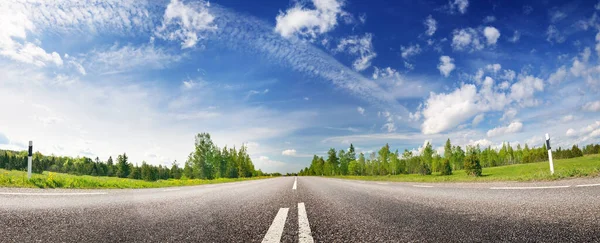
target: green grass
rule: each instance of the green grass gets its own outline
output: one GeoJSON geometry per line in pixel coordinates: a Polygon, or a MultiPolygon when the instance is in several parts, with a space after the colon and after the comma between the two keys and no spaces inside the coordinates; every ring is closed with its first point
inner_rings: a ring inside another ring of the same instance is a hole
{"type": "Polygon", "coordinates": [[[42,174],[32,174],[32,178],[28,180],[26,171],[10,171],[0,169],[0,187],[13,187],[36,188],[74,188],[87,189],[110,188],[157,188],[162,187],[185,186],[222,183],[268,178],[270,177],[236,178],[222,178],[210,180],[202,180],[198,179],[182,180],[173,179],[165,180],[160,180],[153,182],[131,179],[111,177],[101,177],[84,175],[82,176],[59,173],[51,172],[45,172],[42,174]]]}
{"type": "Polygon", "coordinates": [[[378,176],[333,176],[338,178],[364,180],[381,181],[416,182],[478,182],[501,181],[546,181],[577,177],[589,177],[600,176],[600,155],[591,155],[582,157],[569,159],[554,160],[555,174],[551,175],[549,169],[549,162],[545,162],[524,164],[519,164],[506,166],[483,168],[483,175],[479,177],[468,176],[463,170],[453,171],[453,175],[445,176],[439,175],[439,173],[435,173],[431,175],[420,175],[416,174],[402,175],[378,176]]]}

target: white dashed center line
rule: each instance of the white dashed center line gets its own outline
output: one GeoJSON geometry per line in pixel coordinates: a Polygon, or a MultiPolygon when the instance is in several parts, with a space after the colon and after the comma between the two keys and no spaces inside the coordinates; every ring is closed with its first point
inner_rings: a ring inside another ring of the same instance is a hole
{"type": "Polygon", "coordinates": [[[305,207],[304,203],[298,203],[298,213],[299,235],[299,242],[302,243],[311,243],[315,242],[311,234],[311,231],[309,223],[307,216],[305,207]]]}
{"type": "Polygon", "coordinates": [[[427,188],[431,188],[434,186],[426,185],[413,185],[413,187],[418,187],[427,188]]]}
{"type": "Polygon", "coordinates": [[[280,208],[270,227],[267,232],[262,241],[262,243],[279,243],[283,232],[289,209],[290,208],[280,208]]]}
{"type": "Polygon", "coordinates": [[[297,177],[295,177],[294,183],[292,189],[295,190],[297,189],[297,177]]]}
{"type": "Polygon", "coordinates": [[[563,188],[567,188],[571,186],[566,185],[568,186],[549,186],[531,187],[492,187],[489,189],[496,190],[519,190],[536,189],[552,189],[563,188]]]}

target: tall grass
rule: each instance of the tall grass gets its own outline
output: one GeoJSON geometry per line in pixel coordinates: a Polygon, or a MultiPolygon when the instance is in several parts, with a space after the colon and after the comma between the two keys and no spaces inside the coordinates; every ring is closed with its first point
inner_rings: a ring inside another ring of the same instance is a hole
{"type": "Polygon", "coordinates": [[[101,177],[84,175],[82,176],[59,173],[51,172],[43,172],[43,174],[32,174],[32,178],[28,180],[26,171],[9,171],[0,169],[0,187],[15,187],[38,188],[80,188],[84,189],[103,188],[153,188],[179,186],[184,186],[210,184],[232,182],[258,179],[271,178],[269,177],[235,178],[222,178],[210,180],[192,179],[178,179],[160,180],[152,182],[141,180],[111,177],[101,177]]]}

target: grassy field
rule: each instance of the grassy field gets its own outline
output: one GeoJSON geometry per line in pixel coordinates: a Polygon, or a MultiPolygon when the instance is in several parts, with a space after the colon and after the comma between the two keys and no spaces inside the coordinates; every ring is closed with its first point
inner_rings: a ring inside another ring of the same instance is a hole
{"type": "Polygon", "coordinates": [[[48,172],[41,174],[33,174],[30,180],[27,179],[27,173],[23,171],[9,171],[0,169],[0,187],[14,187],[37,188],[79,188],[83,189],[104,188],[153,188],[179,186],[185,186],[222,183],[249,180],[269,178],[271,177],[237,178],[222,178],[210,180],[190,179],[192,180],[178,180],[174,179],[151,182],[147,181],[130,179],[112,177],[80,176],[60,173],[48,172]]]}
{"type": "Polygon", "coordinates": [[[415,174],[403,175],[381,176],[334,176],[338,178],[363,180],[384,181],[413,182],[475,182],[498,181],[545,181],[576,177],[600,176],[600,155],[592,155],[570,159],[554,160],[555,174],[550,176],[549,163],[545,162],[504,166],[499,167],[483,168],[483,176],[477,177],[467,176],[463,170],[453,171],[453,175],[447,176],[442,176],[435,173],[432,175],[419,175],[415,174]]]}

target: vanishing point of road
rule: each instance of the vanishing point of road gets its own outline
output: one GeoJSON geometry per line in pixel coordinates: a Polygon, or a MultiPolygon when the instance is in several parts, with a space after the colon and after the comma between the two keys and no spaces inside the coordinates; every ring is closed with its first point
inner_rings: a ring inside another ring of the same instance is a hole
{"type": "Polygon", "coordinates": [[[600,177],[536,183],[452,183],[444,184],[372,182],[313,177],[279,177],[279,178],[197,186],[151,189],[98,190],[32,189],[0,188],[0,242],[416,242],[495,242],[500,241],[533,242],[600,242],[600,177]]]}

